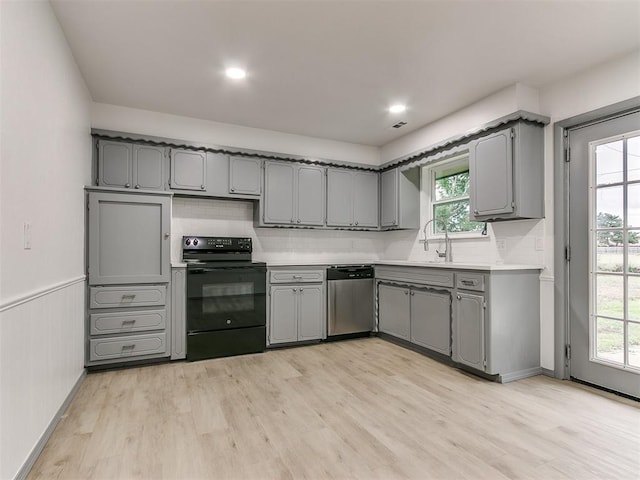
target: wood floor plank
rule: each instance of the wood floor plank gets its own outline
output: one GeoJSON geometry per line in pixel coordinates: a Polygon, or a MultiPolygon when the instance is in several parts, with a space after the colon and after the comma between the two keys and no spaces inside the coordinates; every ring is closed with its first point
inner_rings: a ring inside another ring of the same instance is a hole
{"type": "Polygon", "coordinates": [[[602,479],[640,479],[640,404],[577,384],[539,376],[503,385],[489,382],[383,340],[370,338],[295,348],[277,349],[260,354],[187,363],[179,362],[88,375],[30,473],[28,479],[178,479],[255,480],[342,479],[602,479]]]}

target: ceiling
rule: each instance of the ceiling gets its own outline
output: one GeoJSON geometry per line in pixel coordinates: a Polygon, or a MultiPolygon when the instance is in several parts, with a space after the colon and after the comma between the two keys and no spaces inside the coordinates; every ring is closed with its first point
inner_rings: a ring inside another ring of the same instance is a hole
{"type": "Polygon", "coordinates": [[[538,88],[597,64],[640,49],[640,1],[505,0],[501,1],[364,1],[300,0],[296,1],[84,0],[52,0],[52,4],[94,101],[247,126],[368,145],[380,146],[516,82],[538,88]],[[222,74],[227,66],[243,66],[248,72],[245,80],[232,82],[222,74]],[[407,103],[406,113],[392,115],[385,110],[394,102],[407,103]],[[402,129],[390,128],[400,120],[408,122],[402,129]]]}

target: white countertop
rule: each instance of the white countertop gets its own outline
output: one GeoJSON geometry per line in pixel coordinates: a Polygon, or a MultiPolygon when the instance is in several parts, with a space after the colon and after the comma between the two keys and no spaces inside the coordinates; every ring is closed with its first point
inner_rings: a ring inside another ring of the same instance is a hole
{"type": "Polygon", "coordinates": [[[393,260],[376,261],[374,265],[407,266],[429,268],[437,268],[461,270],[499,271],[532,270],[541,270],[545,267],[538,265],[516,264],[491,264],[460,262],[452,262],[448,263],[442,262],[428,262],[393,260]]]}
{"type": "MultiPolygon", "coordinates": [[[[267,267],[325,267],[331,265],[378,265],[403,266],[429,268],[438,268],[460,270],[499,271],[534,270],[541,270],[545,268],[539,265],[517,264],[491,264],[460,262],[453,262],[449,263],[441,262],[390,260],[366,261],[330,262],[324,261],[320,262],[302,261],[301,260],[288,262],[281,261],[271,262],[267,262],[267,267]]],[[[171,262],[171,268],[186,268],[187,264],[183,262],[171,262]]]]}

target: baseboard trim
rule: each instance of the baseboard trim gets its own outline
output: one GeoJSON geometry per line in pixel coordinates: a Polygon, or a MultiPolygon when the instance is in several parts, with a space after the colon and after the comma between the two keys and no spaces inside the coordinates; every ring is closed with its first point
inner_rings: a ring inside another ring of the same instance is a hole
{"type": "Polygon", "coordinates": [[[500,375],[500,383],[506,383],[534,376],[540,375],[542,372],[542,367],[534,367],[532,368],[526,369],[509,373],[504,375],[500,375]]]}
{"type": "Polygon", "coordinates": [[[16,476],[14,480],[25,480],[30,472],[53,432],[75,396],[86,375],[86,368],[79,377],[78,379],[46,429],[39,440],[34,447],[16,476]]]}
{"type": "Polygon", "coordinates": [[[541,371],[540,373],[545,376],[551,377],[552,378],[556,378],[555,375],[555,371],[541,367],[541,371]]]}

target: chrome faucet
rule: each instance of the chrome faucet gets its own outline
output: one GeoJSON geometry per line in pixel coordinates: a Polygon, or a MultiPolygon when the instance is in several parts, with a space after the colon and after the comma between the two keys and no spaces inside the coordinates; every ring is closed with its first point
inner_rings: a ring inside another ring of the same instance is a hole
{"type": "Polygon", "coordinates": [[[429,249],[428,237],[427,232],[427,227],[428,227],[430,223],[434,222],[435,219],[429,219],[425,224],[423,228],[424,240],[424,246],[423,244],[424,251],[428,251],[429,249]]]}
{"type": "Polygon", "coordinates": [[[445,248],[444,252],[440,252],[439,250],[436,250],[436,254],[437,252],[439,258],[443,258],[445,259],[445,263],[450,262],[452,262],[451,243],[450,237],[448,235],[448,231],[445,223],[443,226],[445,237],[445,248]]]}

